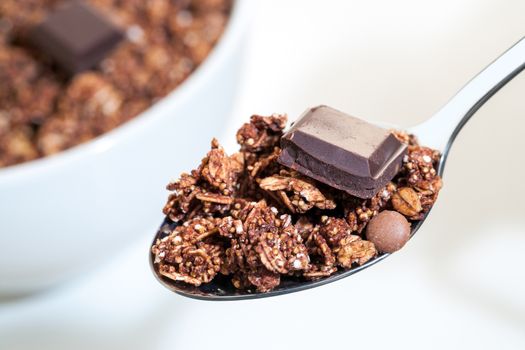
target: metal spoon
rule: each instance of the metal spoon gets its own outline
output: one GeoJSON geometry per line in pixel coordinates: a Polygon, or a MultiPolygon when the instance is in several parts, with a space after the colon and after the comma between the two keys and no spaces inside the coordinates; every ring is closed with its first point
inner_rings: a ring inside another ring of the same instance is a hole
{"type": "MultiPolygon", "coordinates": [[[[483,70],[462,88],[446,105],[427,121],[408,130],[419,138],[423,145],[440,150],[442,154],[438,170],[438,175],[443,176],[444,169],[449,151],[456,137],[462,128],[481,106],[487,101],[500,89],[522,71],[525,67],[525,37],[524,37],[483,70]]],[[[280,285],[272,291],[263,293],[238,290],[234,288],[227,277],[219,274],[209,283],[196,287],[180,282],[170,280],[160,275],[153,263],[154,255],[150,253],[150,263],[154,274],[163,285],[174,292],[187,297],[206,300],[236,300],[262,298],[296,292],[307,289],[316,287],[342,279],[367,268],[385,259],[391,254],[382,254],[361,266],[346,270],[341,270],[328,277],[313,281],[306,281],[297,279],[283,278],[280,285]]],[[[155,236],[153,243],[159,238],[166,236],[169,229],[176,225],[166,218],[160,229],[155,236]]],[[[411,238],[416,233],[425,221],[428,214],[425,218],[412,225],[411,238]]]]}

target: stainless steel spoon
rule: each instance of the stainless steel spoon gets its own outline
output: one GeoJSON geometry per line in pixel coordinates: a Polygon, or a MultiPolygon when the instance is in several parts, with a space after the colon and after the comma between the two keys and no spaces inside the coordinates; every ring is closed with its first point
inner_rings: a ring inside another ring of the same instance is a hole
{"type": "MultiPolygon", "coordinates": [[[[451,147],[456,137],[462,128],[481,106],[487,101],[500,89],[522,71],[525,67],[525,36],[471,80],[440,110],[427,121],[407,130],[417,136],[423,145],[440,150],[442,154],[438,170],[438,175],[443,176],[445,164],[451,147]]],[[[316,287],[342,279],[367,268],[385,259],[391,254],[383,254],[369,261],[363,265],[349,270],[341,270],[330,276],[316,281],[306,281],[298,279],[283,278],[280,285],[272,291],[263,293],[243,291],[234,288],[227,277],[218,274],[212,282],[196,287],[179,282],[175,282],[160,275],[153,263],[154,256],[150,253],[150,262],[153,272],[161,284],[174,292],[187,297],[206,300],[236,300],[262,298],[296,292],[307,289],[316,287]]],[[[166,219],[152,241],[165,236],[170,228],[176,226],[168,219],[166,219]]],[[[417,232],[429,214],[425,218],[412,225],[411,238],[417,232]]]]}

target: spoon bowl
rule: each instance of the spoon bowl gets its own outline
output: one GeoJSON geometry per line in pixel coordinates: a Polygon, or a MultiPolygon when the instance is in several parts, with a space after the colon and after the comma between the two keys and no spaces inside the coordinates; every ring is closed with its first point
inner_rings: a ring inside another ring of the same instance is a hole
{"type": "MultiPolygon", "coordinates": [[[[437,174],[442,177],[447,158],[454,140],[462,128],[478,109],[498,91],[518,74],[525,69],[525,38],[523,38],[504,53],[469,82],[440,110],[424,123],[408,129],[410,133],[416,135],[423,145],[439,150],[441,154],[437,174]]],[[[360,266],[344,270],[340,270],[329,276],[311,282],[297,277],[282,276],[280,285],[269,292],[258,292],[247,290],[239,290],[234,287],[227,276],[218,275],[210,282],[197,287],[181,282],[171,280],[161,275],[154,263],[154,256],[150,250],[150,263],[154,274],[161,284],[170,290],[183,296],[198,299],[214,301],[252,299],[275,296],[301,291],[334,282],[359,272],[387,258],[391,254],[383,253],[360,266]]],[[[177,224],[166,218],[154,238],[152,245],[159,239],[167,236],[177,224]]],[[[410,240],[424,223],[430,213],[430,210],[423,219],[412,223],[410,240]]],[[[404,129],[389,125],[388,128],[403,130],[404,129]]]]}

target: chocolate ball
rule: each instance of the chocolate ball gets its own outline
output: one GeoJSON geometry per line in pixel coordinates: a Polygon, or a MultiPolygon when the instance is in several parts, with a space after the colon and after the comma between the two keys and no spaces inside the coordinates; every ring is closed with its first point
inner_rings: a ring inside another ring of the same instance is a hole
{"type": "Polygon", "coordinates": [[[389,253],[395,252],[403,247],[410,237],[410,224],[404,216],[398,212],[385,210],[381,212],[369,221],[366,230],[366,236],[368,240],[372,242],[379,251],[389,253]]]}

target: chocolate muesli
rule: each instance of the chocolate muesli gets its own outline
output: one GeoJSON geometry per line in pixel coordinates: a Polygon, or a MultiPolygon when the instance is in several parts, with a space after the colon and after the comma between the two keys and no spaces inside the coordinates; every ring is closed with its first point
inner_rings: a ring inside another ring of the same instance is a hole
{"type": "Polygon", "coordinates": [[[442,183],[436,169],[440,156],[439,152],[419,145],[415,137],[399,131],[391,132],[404,147],[396,146],[404,152],[395,176],[369,198],[360,198],[304,175],[279,163],[283,135],[287,119],[286,115],[275,114],[270,116],[255,115],[239,129],[237,135],[240,151],[231,155],[227,154],[214,138],[211,148],[199,167],[166,186],[171,192],[163,211],[174,224],[164,238],[157,239],[152,248],[155,269],[165,278],[198,286],[210,282],[218,273],[229,277],[235,288],[263,292],[276,288],[285,278],[317,279],[331,275],[339,269],[348,269],[363,264],[381,254],[394,251],[402,247],[409,237],[411,221],[422,219],[436,200],[442,183]]]}
{"type": "Polygon", "coordinates": [[[183,82],[206,57],[224,31],[232,5],[232,0],[88,0],[84,1],[52,0],[0,0],[0,168],[56,153],[105,133],[139,114],[183,82]],[[91,23],[95,28],[67,32],[67,25],[85,25],[91,23]],[[123,34],[122,41],[119,32],[123,34]]]}

